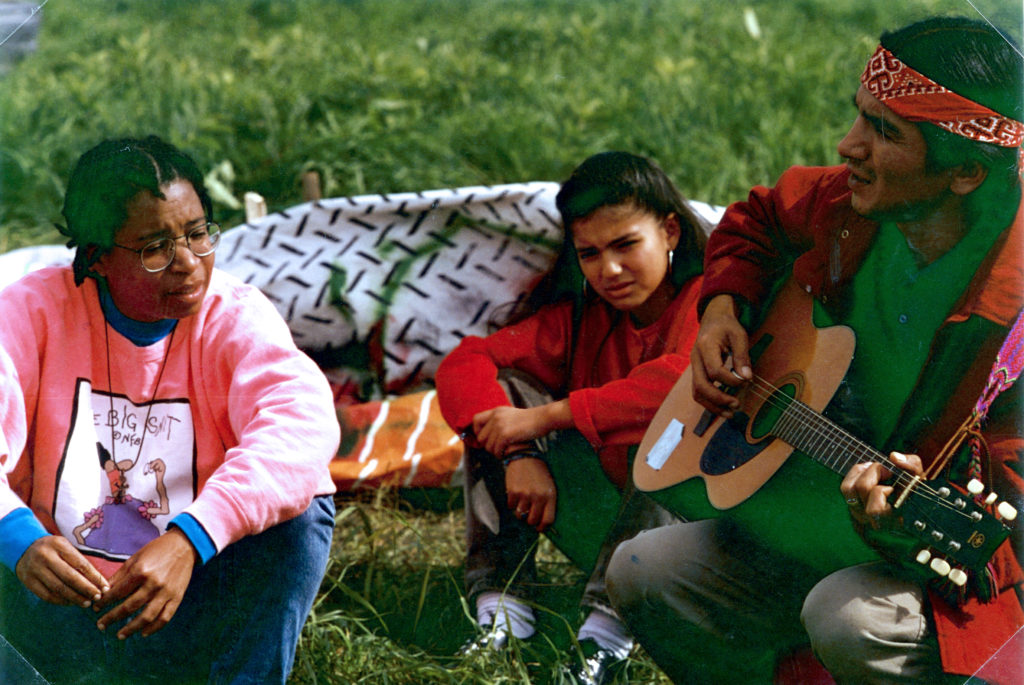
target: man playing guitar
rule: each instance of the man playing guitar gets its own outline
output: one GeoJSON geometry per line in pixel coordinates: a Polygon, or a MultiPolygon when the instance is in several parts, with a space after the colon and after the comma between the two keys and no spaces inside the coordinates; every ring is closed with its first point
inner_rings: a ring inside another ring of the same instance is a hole
{"type": "MultiPolygon", "coordinates": [[[[610,598],[644,648],[676,682],[770,682],[777,655],[807,640],[837,683],[959,682],[976,673],[1024,624],[1020,536],[1001,545],[984,568],[940,579],[908,555],[905,537],[893,534],[900,516],[894,479],[943,476],[956,485],[975,478],[1019,509],[1022,490],[1020,452],[1024,445],[1019,384],[999,393],[1016,378],[1013,325],[1024,303],[1024,254],[1019,155],[1024,137],[1021,52],[989,24],[966,19],[929,19],[886,34],[864,71],[854,101],[858,117],[837,148],[846,166],[823,168],[793,167],[772,188],[754,187],[747,201],[731,206],[707,243],[700,332],[691,359],[694,399],[726,419],[741,407],[735,391],[750,384],[757,370],[748,334],[763,318],[780,283],[791,278],[812,297],[815,326],[846,325],[856,334],[856,350],[845,379],[826,412],[890,456],[884,463],[861,461],[846,470],[833,502],[879,559],[816,575],[814,566],[783,555],[727,515],[649,530],[620,545],[608,570],[610,598]]],[[[1020,683],[1020,657],[1007,679],[1020,683]]]]}

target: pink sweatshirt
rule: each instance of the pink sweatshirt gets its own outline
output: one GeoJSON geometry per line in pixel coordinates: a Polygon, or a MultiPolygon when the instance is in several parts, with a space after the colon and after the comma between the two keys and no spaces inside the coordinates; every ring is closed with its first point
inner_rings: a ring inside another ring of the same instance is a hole
{"type": "Polygon", "coordinates": [[[139,547],[166,530],[167,522],[182,513],[193,517],[218,551],[245,536],[255,534],[305,511],[314,496],[335,492],[327,465],[338,448],[339,428],[327,382],[315,364],[295,347],[287,327],[271,303],[256,289],[216,269],[200,313],[179,321],[172,335],[147,347],[137,347],[105,323],[94,280],[76,288],[69,267],[38,270],[0,292],[0,346],[11,359],[0,354],[0,518],[26,519],[25,505],[48,532],[65,535],[108,576],[139,547]]]}

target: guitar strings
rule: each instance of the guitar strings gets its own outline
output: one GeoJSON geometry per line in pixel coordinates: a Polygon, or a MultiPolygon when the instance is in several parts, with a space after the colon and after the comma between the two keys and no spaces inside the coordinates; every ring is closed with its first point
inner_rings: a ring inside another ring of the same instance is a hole
{"type": "MultiPolygon", "coordinates": [[[[749,387],[754,394],[766,403],[779,409],[781,414],[775,426],[791,416],[798,428],[804,428],[828,438],[820,428],[823,423],[830,433],[833,440],[839,435],[839,442],[848,443],[850,451],[859,451],[876,461],[881,462],[892,469],[896,477],[896,481],[906,488],[914,484],[914,478],[896,467],[881,453],[855,438],[849,433],[820,415],[801,401],[782,392],[775,386],[763,378],[755,374],[754,381],[749,387]],[[815,421],[807,421],[808,416],[815,421]]],[[[926,501],[931,502],[934,508],[922,512],[919,507],[914,519],[926,522],[926,530],[945,531],[946,525],[935,520],[935,512],[944,509],[950,513],[966,519],[970,518],[970,514],[956,507],[942,497],[930,485],[923,481],[917,481],[916,486],[911,490],[926,501]]],[[[844,467],[849,464],[850,459],[846,459],[844,467]]],[[[836,450],[843,449],[841,444],[836,450]]],[[[776,434],[779,439],[787,441],[776,434]]]]}
{"type": "MultiPolygon", "coordinates": [[[[760,376],[755,376],[755,380],[761,385],[751,384],[758,397],[780,410],[783,416],[776,425],[790,416],[799,427],[810,431],[814,434],[837,444],[837,452],[843,449],[856,453],[847,457],[838,456],[827,460],[839,465],[839,460],[846,462],[841,465],[845,471],[859,455],[882,464],[892,471],[900,485],[909,485],[915,482],[914,477],[898,467],[884,455],[856,438],[840,427],[830,422],[801,401],[784,393],[778,388],[760,376]],[[820,428],[823,423],[826,430],[820,428]]],[[[922,490],[929,491],[938,498],[938,492],[931,488],[927,483],[919,482],[922,490]]],[[[815,450],[812,444],[807,451],[815,450]]],[[[819,458],[825,458],[819,453],[819,458]]]]}
{"type": "MultiPolygon", "coordinates": [[[[787,419],[796,424],[797,429],[802,429],[831,442],[840,444],[837,452],[845,448],[854,455],[830,459],[819,454],[818,458],[837,464],[842,460],[844,468],[848,468],[859,452],[870,460],[880,463],[893,472],[896,484],[906,488],[912,486],[917,493],[936,504],[952,512],[969,518],[969,514],[959,509],[942,497],[940,493],[925,481],[919,480],[898,467],[884,455],[856,438],[851,434],[823,417],[797,398],[785,394],[777,387],[756,373],[748,387],[755,395],[769,405],[780,410],[781,415],[775,426],[787,419]],[[820,428],[823,423],[827,431],[820,428]]],[[[776,435],[780,439],[786,440],[776,435]]]]}

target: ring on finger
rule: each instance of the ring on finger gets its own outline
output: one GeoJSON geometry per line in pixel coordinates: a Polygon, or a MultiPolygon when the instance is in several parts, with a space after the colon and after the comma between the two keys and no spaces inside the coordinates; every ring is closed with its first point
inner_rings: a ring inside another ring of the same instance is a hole
{"type": "Polygon", "coordinates": [[[845,502],[850,506],[859,506],[861,503],[858,497],[847,497],[845,502]]]}

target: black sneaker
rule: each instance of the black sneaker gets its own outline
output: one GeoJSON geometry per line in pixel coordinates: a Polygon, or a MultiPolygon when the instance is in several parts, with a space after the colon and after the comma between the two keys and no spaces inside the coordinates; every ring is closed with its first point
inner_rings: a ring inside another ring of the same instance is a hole
{"type": "Polygon", "coordinates": [[[572,663],[561,667],[563,680],[574,685],[606,685],[614,682],[619,675],[625,673],[628,665],[627,659],[619,658],[613,651],[601,648],[595,640],[588,638],[579,642],[579,649],[572,658],[572,663]]]}

